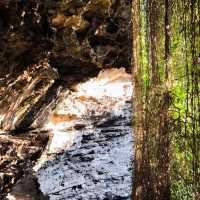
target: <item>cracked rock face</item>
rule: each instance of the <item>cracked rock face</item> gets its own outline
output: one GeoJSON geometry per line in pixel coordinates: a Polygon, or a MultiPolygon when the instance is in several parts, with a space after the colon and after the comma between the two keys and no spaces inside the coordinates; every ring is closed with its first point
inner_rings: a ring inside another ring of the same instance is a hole
{"type": "Polygon", "coordinates": [[[0,59],[1,63],[0,68],[0,77],[3,74],[14,74],[22,71],[32,64],[45,57],[48,52],[52,67],[58,68],[60,74],[72,74],[77,71],[85,74],[92,73],[96,68],[116,67],[123,67],[130,69],[130,48],[131,43],[130,39],[131,7],[131,1],[127,0],[97,0],[93,1],[87,0],[64,0],[36,1],[32,0],[28,1],[22,1],[8,1],[5,7],[0,5],[0,59]]]}
{"type": "Polygon", "coordinates": [[[68,87],[64,88],[59,97],[60,100],[55,108],[50,114],[43,128],[48,129],[48,133],[38,129],[17,135],[11,135],[10,133],[0,134],[0,143],[2,151],[0,157],[0,169],[4,169],[0,174],[0,182],[1,190],[6,193],[9,200],[15,199],[20,200],[44,200],[49,198],[53,200],[69,199],[73,200],[86,199],[97,199],[102,200],[111,199],[116,200],[127,199],[131,199],[132,171],[133,142],[131,124],[131,101],[132,90],[131,75],[127,73],[124,68],[116,69],[103,69],[97,77],[88,79],[87,81],[77,84],[72,91],[68,87]],[[51,138],[46,145],[48,138],[47,133],[51,138]],[[39,158],[38,163],[34,162],[39,158]],[[14,188],[10,188],[14,183],[14,188]],[[44,150],[45,144],[47,149],[44,150]]]}
{"type": "MultiPolygon", "coordinates": [[[[125,114],[122,116],[108,116],[98,116],[95,120],[95,116],[91,116],[91,120],[92,126],[86,127],[80,131],[76,131],[76,137],[72,139],[74,144],[70,147],[65,147],[69,149],[61,154],[56,156],[48,161],[38,170],[37,175],[41,191],[49,196],[51,200],[69,199],[70,200],[88,199],[111,200],[123,200],[121,199],[129,200],[131,199],[132,171],[132,157],[133,153],[132,138],[132,130],[130,126],[130,103],[127,102],[120,110],[125,114]]],[[[70,131],[64,131],[60,134],[70,134],[70,131]]]]}
{"type": "Polygon", "coordinates": [[[7,131],[19,129],[27,129],[33,122],[36,116],[36,114],[44,102],[45,96],[47,95],[48,91],[52,86],[58,77],[57,71],[50,66],[45,60],[37,65],[33,65],[26,70],[17,77],[15,78],[9,76],[1,79],[0,86],[0,106],[1,110],[0,115],[0,121],[1,125],[0,129],[7,131]]]}
{"type": "Polygon", "coordinates": [[[47,143],[48,139],[48,135],[44,132],[38,133],[37,131],[35,132],[30,132],[27,134],[21,134],[17,136],[14,136],[6,134],[1,134],[0,137],[0,150],[1,148],[0,155],[0,193],[1,195],[6,192],[7,192],[11,185],[12,185],[20,178],[26,173],[30,170],[30,168],[36,160],[38,158],[39,158],[47,143]]]}
{"type": "MultiPolygon", "coordinates": [[[[98,1],[80,0],[75,1],[67,0],[58,2],[60,13],[54,12],[51,22],[56,29],[58,34],[62,35],[62,38],[54,49],[54,55],[52,61],[56,66],[58,59],[62,60],[64,65],[68,61],[68,66],[75,67],[79,61],[84,65],[84,63],[91,65],[102,67],[109,66],[122,66],[127,68],[130,67],[130,37],[129,39],[131,8],[131,2],[122,0],[96,0],[98,1]],[[61,52],[65,52],[62,57],[56,53],[59,48],[61,52]]],[[[63,67],[60,71],[64,71],[63,67]]]]}
{"type": "Polygon", "coordinates": [[[53,137],[42,157],[34,168],[42,192],[50,197],[51,200],[59,200],[64,199],[75,200],[84,199],[114,200],[131,199],[132,172],[133,142],[131,124],[131,96],[132,92],[131,75],[126,73],[124,68],[119,69],[109,69],[101,71],[98,76],[76,86],[75,91],[71,92],[65,91],[61,101],[60,101],[47,122],[46,126],[52,134],[53,137]]]}
{"type": "MultiPolygon", "coordinates": [[[[98,0],[94,1],[86,0],[47,0],[13,1],[0,1],[0,81],[0,129],[4,131],[20,131],[40,124],[52,109],[52,102],[56,102],[58,74],[69,81],[72,75],[80,81],[84,76],[96,74],[100,68],[121,67],[130,68],[130,37],[129,39],[131,4],[130,0],[98,0]],[[45,61],[45,57],[49,57],[50,65],[45,61]]],[[[67,189],[67,195],[71,198],[69,194],[75,195],[76,191],[81,192],[77,199],[86,196],[96,198],[90,191],[84,194],[87,188],[92,191],[95,185],[100,188],[100,193],[94,194],[101,199],[128,199],[131,182],[130,178],[131,170],[129,170],[130,163],[129,156],[125,161],[125,152],[131,153],[131,140],[130,127],[122,128],[123,120],[111,116],[107,111],[100,116],[96,116],[93,110],[88,117],[92,118],[91,122],[96,131],[94,136],[85,124],[77,123],[71,128],[79,131],[85,128],[88,132],[79,135],[82,140],[77,149],[71,152],[71,156],[60,157],[61,165],[67,170],[75,170],[70,168],[70,163],[78,168],[78,162],[82,163],[79,173],[76,171],[70,182],[71,188],[67,189]],[[107,155],[109,151],[112,158],[118,152],[118,147],[123,155],[115,162],[107,155]],[[124,167],[120,174],[115,176],[109,168],[117,171],[123,160],[124,167]],[[120,197],[114,187],[119,184],[119,191],[125,191],[120,197]],[[75,180],[80,176],[84,186],[80,186],[75,180]],[[98,165],[100,159],[98,155],[102,156],[102,163],[107,169],[102,169],[103,165],[98,165]],[[99,128],[106,124],[111,125],[109,130],[99,128]],[[88,177],[88,172],[84,172],[86,167],[91,170],[92,175],[88,177]],[[96,171],[87,163],[91,161],[96,167],[96,171]],[[115,123],[121,124],[117,129],[113,127],[115,123]],[[80,154],[80,144],[84,151],[80,154]],[[107,189],[107,185],[111,185],[111,189],[107,189]],[[99,182],[95,179],[100,176],[99,182]],[[90,142],[95,145],[90,147],[90,142]],[[125,174],[128,169],[129,175],[125,174]],[[128,187],[123,188],[127,183],[128,187]],[[109,179],[105,174],[109,174],[109,179]],[[128,145],[126,142],[128,137],[128,145]],[[66,163],[69,163],[65,168],[66,163]]],[[[26,173],[26,168],[30,169],[33,163],[39,156],[47,142],[47,136],[28,132],[27,133],[13,136],[9,133],[1,134],[0,139],[1,150],[0,161],[0,190],[5,191],[26,173]]],[[[104,106],[99,106],[99,102],[88,94],[89,96],[80,95],[78,101],[83,101],[103,111],[104,106]]],[[[63,115],[54,113],[53,118],[55,123],[61,120],[70,121],[76,121],[77,115],[63,115]]],[[[57,174],[52,180],[57,185],[61,184],[59,195],[62,196],[67,185],[60,183],[57,174]]],[[[67,140],[71,146],[75,138],[73,134],[67,140]]],[[[55,146],[64,137],[60,134],[58,140],[53,140],[55,146]]],[[[63,176],[63,181],[68,180],[63,176]]],[[[24,186],[20,186],[14,192],[24,186]]],[[[57,194],[57,190],[53,191],[57,194]]],[[[17,195],[19,193],[11,193],[17,195]]],[[[66,145],[64,140],[63,145],[66,145]]]]}

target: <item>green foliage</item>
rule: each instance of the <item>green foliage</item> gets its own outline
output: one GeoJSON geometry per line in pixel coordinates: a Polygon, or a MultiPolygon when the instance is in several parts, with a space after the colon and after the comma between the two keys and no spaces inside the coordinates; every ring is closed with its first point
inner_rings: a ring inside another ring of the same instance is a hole
{"type": "Polygon", "coordinates": [[[172,183],[172,188],[171,192],[172,196],[172,199],[183,200],[191,200],[193,199],[191,193],[192,195],[192,184],[188,184],[183,182],[181,179],[182,178],[178,178],[181,180],[172,183]]]}
{"type": "MultiPolygon", "coordinates": [[[[172,199],[177,200],[190,200],[194,199],[196,200],[199,195],[200,167],[199,168],[200,150],[199,151],[200,140],[199,113],[197,108],[199,103],[200,98],[197,94],[199,90],[199,84],[194,80],[198,80],[198,65],[194,62],[196,55],[195,55],[198,51],[198,43],[200,36],[198,33],[196,25],[192,27],[192,15],[196,16],[196,20],[198,20],[198,14],[197,10],[193,13],[190,1],[186,0],[182,2],[177,1],[174,5],[173,12],[173,16],[171,22],[171,50],[173,69],[172,67],[173,79],[173,85],[172,89],[173,97],[173,103],[171,109],[172,122],[171,141],[171,185],[172,199]],[[195,37],[195,41],[191,38],[195,37]]],[[[193,4],[194,10],[197,9],[197,2],[193,4]]]]}

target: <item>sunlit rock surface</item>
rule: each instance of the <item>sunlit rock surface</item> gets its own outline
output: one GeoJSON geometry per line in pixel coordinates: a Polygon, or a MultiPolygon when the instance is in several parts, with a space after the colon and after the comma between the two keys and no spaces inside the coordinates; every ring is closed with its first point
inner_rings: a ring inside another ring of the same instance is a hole
{"type": "Polygon", "coordinates": [[[49,151],[54,153],[54,148],[57,148],[53,144],[58,144],[60,150],[60,146],[64,141],[64,136],[68,142],[68,137],[73,138],[76,131],[73,130],[80,129],[93,124],[90,118],[99,118],[99,123],[101,123],[101,120],[105,120],[109,119],[113,115],[119,116],[124,113],[120,109],[125,103],[125,102],[131,98],[132,90],[131,75],[126,73],[124,68],[119,69],[112,69],[102,70],[99,74],[97,78],[93,78],[84,83],[80,83],[74,88],[75,92],[72,92],[68,90],[62,94],[62,99],[54,111],[49,117],[49,119],[45,126],[47,129],[52,130],[52,133],[55,137],[52,138],[52,143],[50,144],[49,151]],[[61,143],[57,141],[57,137],[61,138],[60,139],[61,143]],[[66,132],[70,134],[62,134],[66,132]]]}
{"type": "Polygon", "coordinates": [[[48,147],[34,168],[42,192],[47,195],[53,200],[70,199],[86,199],[84,200],[93,199],[130,199],[132,179],[132,170],[133,142],[131,126],[131,99],[132,91],[131,76],[125,72],[123,68],[119,69],[110,69],[103,71],[95,78],[91,79],[87,82],[78,84],[73,91],[66,90],[62,96],[62,99],[54,111],[49,117],[46,127],[51,133],[51,138],[48,147]]]}

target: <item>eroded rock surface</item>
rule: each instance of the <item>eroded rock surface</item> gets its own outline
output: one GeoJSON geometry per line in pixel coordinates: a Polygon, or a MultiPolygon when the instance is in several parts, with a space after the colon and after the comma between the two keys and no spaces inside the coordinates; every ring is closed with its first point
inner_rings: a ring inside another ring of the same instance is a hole
{"type": "MultiPolygon", "coordinates": [[[[61,13],[56,13],[55,17],[52,17],[52,24],[57,30],[57,34],[62,36],[62,40],[59,41],[58,46],[61,52],[64,51],[60,48],[62,45],[66,52],[64,55],[55,53],[53,56],[52,62],[56,65],[57,60],[62,60],[64,64],[68,63],[69,67],[77,66],[80,62],[83,67],[86,65],[89,66],[97,66],[101,67],[110,66],[123,66],[128,68],[130,65],[130,42],[129,33],[131,10],[130,12],[131,6],[130,1],[124,1],[120,0],[118,1],[106,0],[90,1],[86,0],[80,1],[72,1],[61,1],[60,6],[61,13]]],[[[60,70],[64,73],[64,67],[60,70]]]]}
{"type": "Polygon", "coordinates": [[[0,6],[0,63],[0,77],[3,74],[12,74],[19,73],[25,69],[30,65],[37,62],[48,55],[51,61],[52,66],[58,68],[60,74],[90,74],[94,72],[97,67],[105,68],[112,66],[118,67],[119,66],[125,67],[130,69],[130,43],[131,1],[127,0],[97,0],[93,1],[87,0],[57,0],[44,1],[40,0],[36,1],[33,0],[27,1],[18,0],[20,1],[6,1],[7,4],[0,6]]]}
{"type": "MultiPolygon", "coordinates": [[[[42,125],[47,116],[60,98],[58,91],[60,82],[56,81],[59,73],[61,79],[67,82],[83,81],[83,77],[96,75],[100,68],[106,68],[122,66],[130,70],[130,37],[129,39],[131,4],[130,0],[99,0],[95,1],[85,0],[51,0],[47,1],[39,0],[7,0],[0,2],[0,91],[0,117],[1,129],[8,132],[12,130],[14,134],[18,134],[34,126],[42,125]],[[48,57],[50,65],[43,59],[48,57]],[[58,73],[53,68],[58,68],[58,73]],[[39,65],[35,63],[42,61],[39,65]]],[[[97,143],[98,148],[94,147],[95,152],[92,156],[96,163],[98,155],[107,156],[106,151],[115,152],[117,145],[111,142],[112,138],[120,138],[116,144],[120,143],[125,145],[125,140],[129,139],[128,148],[119,147],[121,152],[129,151],[130,139],[129,131],[122,132],[122,128],[116,129],[116,135],[111,131],[104,137],[99,126],[103,124],[111,125],[111,130],[115,122],[123,123],[118,115],[114,115],[106,110],[106,104],[117,108],[119,102],[116,92],[112,97],[112,90],[120,92],[127,90],[129,93],[129,84],[123,88],[113,87],[112,83],[121,78],[119,85],[127,80],[126,76],[116,77],[112,79],[96,85],[101,93],[105,85],[111,86],[106,93],[97,97],[93,95],[98,93],[95,89],[83,91],[79,94],[72,94],[66,103],[74,106],[73,112],[68,107],[63,114],[60,109],[50,115],[51,122],[49,125],[57,130],[55,135],[51,130],[51,141],[49,153],[62,152],[73,145],[77,138],[92,137],[90,132],[82,134],[81,129],[89,130],[91,125],[97,132],[92,142],[97,143]],[[99,144],[105,142],[109,149],[99,148],[99,144]],[[68,131],[67,138],[62,132],[68,131]],[[113,99],[118,101],[111,101],[113,99]]],[[[1,145],[1,163],[0,170],[5,168],[5,172],[1,173],[0,184],[2,190],[6,190],[24,174],[38,157],[46,143],[45,135],[31,134],[27,133],[19,135],[2,134],[0,139],[1,145]]],[[[124,198],[104,190],[107,178],[103,175],[99,185],[104,188],[96,197],[109,199],[124,198]]],[[[87,158],[88,150],[84,149],[83,156],[75,156],[81,161],[86,162],[82,167],[79,174],[75,174],[76,179],[78,175],[85,176],[85,172],[81,171],[88,163],[87,158]]],[[[76,190],[83,192],[80,186],[71,184],[75,186],[67,191],[74,195],[76,190]]],[[[89,182],[88,191],[93,190],[95,183],[92,178],[88,178],[89,182]]],[[[117,179],[126,176],[122,175],[129,167],[129,160],[126,159],[123,173],[117,179]]],[[[122,186],[122,181],[118,180],[114,184],[122,186]]],[[[86,87],[90,87],[96,80],[92,80],[86,87]]],[[[72,154],[80,151],[79,146],[72,154]]],[[[111,163],[107,168],[116,166],[111,163]]],[[[64,160],[72,161],[65,156],[64,160]]],[[[106,169],[100,172],[106,174],[106,169]]],[[[129,188],[129,178],[126,182],[129,188]]],[[[90,197],[89,191],[85,194],[90,197]]],[[[63,196],[62,190],[59,195],[63,196]]],[[[65,93],[64,98],[69,95],[65,93]]],[[[26,191],[21,193],[26,195],[26,191]]],[[[123,193],[124,197],[129,197],[123,193]]],[[[78,89],[74,86],[73,90],[78,89]]]]}
{"type": "Polygon", "coordinates": [[[58,77],[57,71],[50,66],[47,61],[43,61],[37,65],[33,65],[26,70],[16,78],[10,77],[8,76],[0,80],[0,106],[1,112],[0,110],[1,117],[0,121],[2,130],[7,131],[19,129],[27,129],[33,123],[37,113],[45,101],[45,97],[58,77]]]}
{"type": "MultiPolygon", "coordinates": [[[[69,199],[86,199],[98,199],[102,200],[111,199],[130,199],[132,180],[132,168],[133,142],[131,126],[131,101],[132,90],[131,75],[126,73],[124,68],[118,69],[107,69],[100,72],[98,76],[78,84],[71,91],[67,86],[59,95],[59,100],[53,112],[49,113],[49,116],[43,128],[48,131],[48,136],[41,130],[37,130],[18,135],[1,134],[2,152],[0,169],[6,170],[1,173],[1,178],[0,182],[2,191],[9,193],[6,197],[10,199],[15,198],[18,200],[41,200],[50,198],[54,200],[69,199]],[[30,170],[38,157],[38,163],[33,167],[34,173],[30,170]],[[11,190],[9,187],[17,181],[19,180],[11,190]],[[43,148],[47,143],[49,136],[50,138],[46,149],[43,148]],[[36,174],[36,179],[33,175],[36,174]],[[25,187],[27,183],[29,186],[25,187]]],[[[25,77],[26,82],[28,76],[25,77]]]]}
{"type": "MultiPolygon", "coordinates": [[[[83,200],[89,200],[87,199],[96,200],[96,199],[103,200],[109,199],[116,200],[131,200],[132,172],[132,158],[133,154],[132,131],[130,124],[130,103],[127,102],[120,110],[124,113],[121,116],[108,113],[108,115],[100,116],[91,115],[91,121],[88,121],[94,124],[90,127],[86,127],[81,131],[76,131],[76,137],[73,138],[73,145],[70,147],[66,145],[67,141],[65,139],[65,146],[61,146],[69,149],[62,154],[54,157],[41,166],[37,174],[38,180],[40,184],[40,187],[43,193],[49,195],[51,200],[59,200],[63,199],[76,200],[82,199],[83,200]]],[[[69,130],[61,133],[64,134],[70,134],[69,130]]],[[[59,140],[63,140],[61,136],[59,140]]]]}
{"type": "Polygon", "coordinates": [[[49,195],[51,200],[59,200],[63,199],[76,200],[80,199],[85,200],[89,199],[94,200],[98,199],[101,200],[111,199],[120,200],[124,199],[131,200],[132,170],[133,146],[133,142],[131,124],[131,96],[132,92],[131,75],[126,73],[124,68],[119,69],[111,69],[103,70],[98,76],[76,86],[73,92],[66,90],[61,100],[45,125],[53,135],[46,150],[34,168],[36,172],[40,188],[44,194],[49,195]]]}
{"type": "Polygon", "coordinates": [[[35,131],[27,133],[21,134],[17,136],[13,136],[8,134],[1,134],[0,136],[0,197],[2,200],[3,196],[1,196],[2,195],[6,192],[7,192],[11,185],[13,185],[17,180],[30,171],[31,166],[33,166],[35,162],[40,156],[44,149],[48,141],[48,136],[46,132],[39,132],[35,131]]]}
{"type": "Polygon", "coordinates": [[[30,175],[28,175],[20,180],[12,189],[10,193],[7,196],[7,200],[14,200],[12,199],[19,200],[49,200],[49,198],[43,194],[40,190],[40,187],[35,176],[28,174],[30,175]]]}

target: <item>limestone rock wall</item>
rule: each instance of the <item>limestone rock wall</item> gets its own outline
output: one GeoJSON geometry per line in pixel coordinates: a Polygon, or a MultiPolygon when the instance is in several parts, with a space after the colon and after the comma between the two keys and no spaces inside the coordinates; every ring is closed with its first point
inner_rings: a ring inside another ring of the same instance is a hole
{"type": "Polygon", "coordinates": [[[87,0],[43,0],[34,1],[22,0],[5,1],[1,0],[0,3],[0,68],[1,75],[9,74],[15,74],[23,70],[30,65],[45,57],[49,58],[52,66],[59,69],[60,74],[81,73],[91,73],[95,68],[108,67],[113,66],[130,68],[130,24],[131,0],[97,0],[93,1],[87,0]]]}

